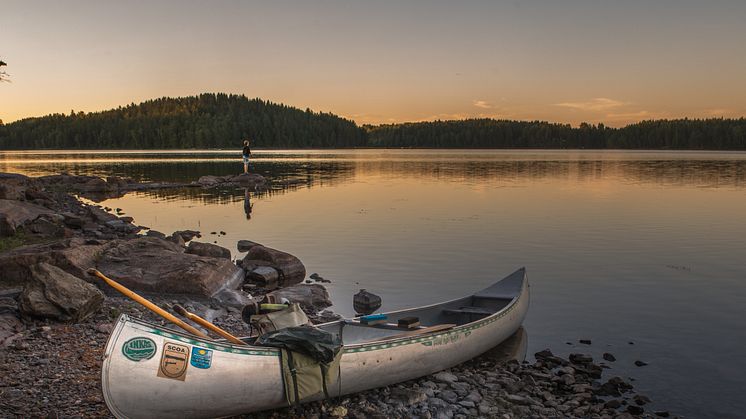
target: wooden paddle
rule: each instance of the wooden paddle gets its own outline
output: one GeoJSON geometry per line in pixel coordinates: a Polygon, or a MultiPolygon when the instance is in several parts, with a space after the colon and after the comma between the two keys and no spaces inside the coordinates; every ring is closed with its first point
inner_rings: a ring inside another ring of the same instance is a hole
{"type": "Polygon", "coordinates": [[[172,307],[177,313],[195,322],[219,335],[232,342],[239,345],[245,345],[247,344],[231,334],[199,316],[188,311],[183,307],[177,304],[172,307]]]}
{"type": "Polygon", "coordinates": [[[156,314],[173,323],[190,333],[201,338],[210,339],[209,337],[197,329],[174,316],[146,299],[113,280],[107,277],[97,270],[92,268],[87,271],[90,275],[95,276],[105,281],[110,286],[122,294],[140,304],[156,314]]]}

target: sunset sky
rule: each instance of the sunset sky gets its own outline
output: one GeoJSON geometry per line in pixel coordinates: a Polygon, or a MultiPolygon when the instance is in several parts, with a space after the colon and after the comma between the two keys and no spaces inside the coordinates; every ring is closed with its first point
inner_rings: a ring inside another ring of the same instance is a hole
{"type": "Polygon", "coordinates": [[[584,121],[618,126],[644,119],[688,117],[738,117],[746,115],[746,0],[673,0],[359,1],[203,1],[4,1],[0,9],[0,55],[13,82],[0,84],[0,117],[5,123],[26,117],[74,111],[96,111],[165,96],[184,96],[207,92],[235,93],[341,115],[362,124],[482,117],[576,123],[584,121]]]}

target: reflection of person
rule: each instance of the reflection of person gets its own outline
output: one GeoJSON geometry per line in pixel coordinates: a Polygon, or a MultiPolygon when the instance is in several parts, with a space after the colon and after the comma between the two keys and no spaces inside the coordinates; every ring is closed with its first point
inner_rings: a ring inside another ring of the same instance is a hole
{"type": "Polygon", "coordinates": [[[249,144],[251,143],[248,139],[244,141],[244,145],[242,153],[243,157],[244,169],[244,174],[247,174],[248,172],[249,159],[251,155],[251,152],[249,144]]]}
{"type": "Polygon", "coordinates": [[[251,202],[251,198],[250,193],[248,188],[243,188],[245,189],[244,204],[244,208],[247,220],[252,218],[251,217],[251,213],[253,208],[253,204],[251,202]]]}

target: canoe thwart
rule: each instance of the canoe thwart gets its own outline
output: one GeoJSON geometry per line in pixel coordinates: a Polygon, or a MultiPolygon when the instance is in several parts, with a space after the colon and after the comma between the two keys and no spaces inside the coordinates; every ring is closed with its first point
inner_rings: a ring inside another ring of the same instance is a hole
{"type": "Polygon", "coordinates": [[[480,307],[461,307],[458,309],[445,309],[442,311],[446,314],[460,315],[458,314],[482,315],[486,316],[494,314],[496,312],[493,310],[491,310],[480,307]]]}

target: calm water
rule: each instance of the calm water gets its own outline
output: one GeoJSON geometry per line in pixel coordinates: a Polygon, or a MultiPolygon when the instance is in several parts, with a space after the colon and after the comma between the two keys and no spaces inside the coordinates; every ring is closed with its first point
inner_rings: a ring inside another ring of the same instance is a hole
{"type": "MultiPolygon", "coordinates": [[[[649,152],[365,150],[257,152],[252,170],[287,184],[262,195],[240,189],[209,191],[193,189],[131,194],[105,202],[109,207],[120,207],[140,224],[168,233],[178,229],[200,229],[204,238],[235,250],[236,240],[249,239],[298,255],[309,270],[329,279],[336,311],[351,315],[351,296],[361,287],[382,295],[385,310],[433,302],[470,293],[525,265],[532,285],[532,305],[526,323],[529,355],[548,346],[556,353],[590,352],[598,359],[604,351],[618,356],[609,374],[635,378],[638,389],[652,397],[656,406],[690,417],[739,417],[746,411],[746,358],[741,355],[746,341],[746,153],[649,152]],[[632,364],[637,358],[650,364],[639,369],[632,364]],[[592,346],[576,345],[580,338],[593,340],[592,346]],[[219,237],[208,233],[223,230],[228,235],[219,237]]],[[[0,153],[0,170],[36,175],[62,171],[81,174],[126,175],[141,180],[191,181],[202,175],[237,173],[242,167],[234,152],[96,153],[0,153]]]]}

